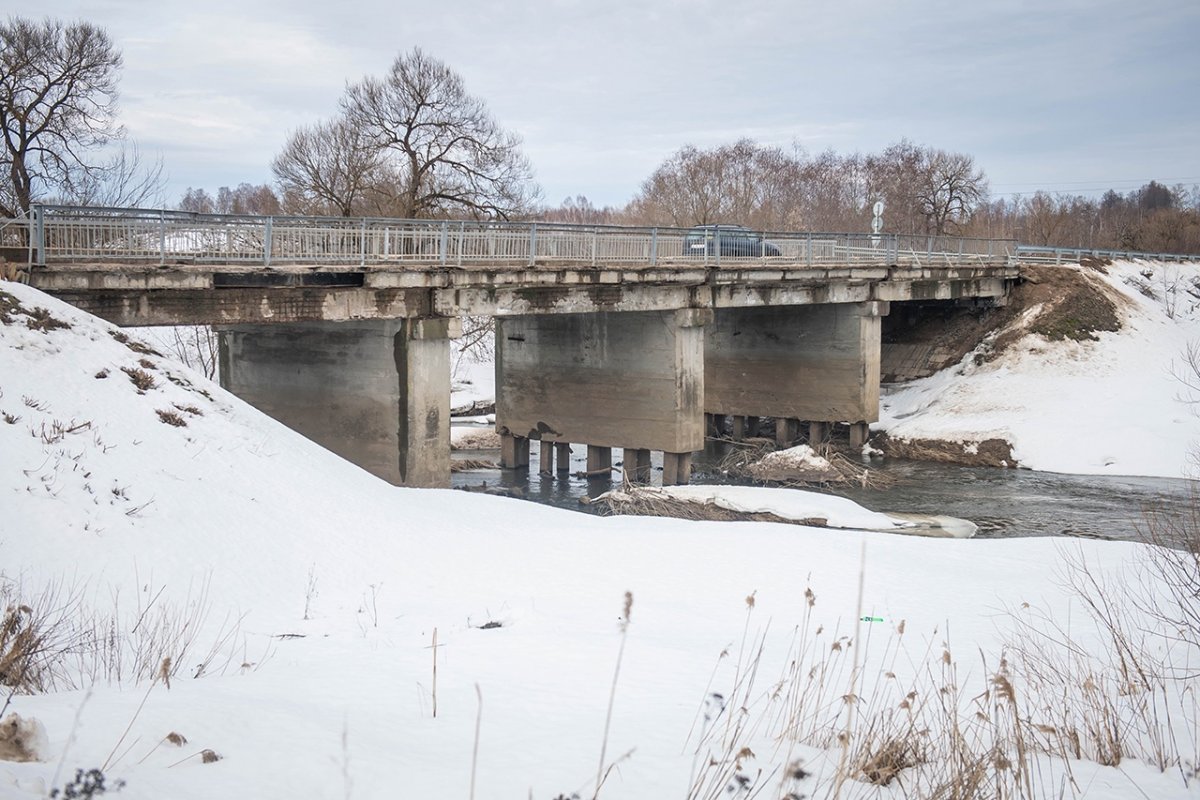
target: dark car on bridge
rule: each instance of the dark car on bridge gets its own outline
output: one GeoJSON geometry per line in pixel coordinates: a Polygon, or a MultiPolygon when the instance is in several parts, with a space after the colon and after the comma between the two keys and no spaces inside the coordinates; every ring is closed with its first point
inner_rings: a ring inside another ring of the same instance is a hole
{"type": "Polygon", "coordinates": [[[774,244],[762,238],[760,234],[742,226],[734,225],[704,225],[691,228],[684,237],[683,254],[687,256],[713,256],[719,252],[721,257],[777,257],[781,255],[780,249],[774,244]]]}

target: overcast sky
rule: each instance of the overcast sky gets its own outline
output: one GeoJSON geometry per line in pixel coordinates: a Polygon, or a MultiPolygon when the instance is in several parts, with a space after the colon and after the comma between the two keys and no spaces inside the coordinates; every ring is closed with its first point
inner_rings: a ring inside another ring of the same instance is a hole
{"type": "Polygon", "coordinates": [[[170,178],[165,200],[172,206],[186,188],[272,182],[269,163],[293,128],[333,115],[346,82],[384,73],[398,54],[419,46],[462,74],[469,92],[483,99],[501,124],[521,135],[548,204],[582,193],[598,205],[624,205],[654,168],[685,143],[707,147],[748,136],[765,143],[847,153],[877,151],[900,138],[973,155],[991,180],[993,196],[1045,189],[1083,194],[1110,187],[1128,191],[1152,178],[1170,184],[1200,184],[1200,3],[1195,0],[927,0],[736,2],[664,0],[557,0],[543,3],[385,0],[156,0],[45,0],[33,13],[90,21],[105,27],[125,56],[120,117],[145,154],[161,155],[170,178]]]}

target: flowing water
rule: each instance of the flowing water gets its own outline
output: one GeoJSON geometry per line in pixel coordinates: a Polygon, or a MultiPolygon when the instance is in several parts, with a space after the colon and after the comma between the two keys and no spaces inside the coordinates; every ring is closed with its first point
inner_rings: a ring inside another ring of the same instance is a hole
{"type": "MultiPolygon", "coordinates": [[[[895,478],[894,486],[881,490],[842,487],[832,492],[875,511],[942,514],[971,520],[979,526],[978,538],[1060,535],[1122,540],[1138,540],[1147,509],[1182,512],[1191,504],[1197,483],[1180,479],[1070,475],[1014,469],[972,467],[888,459],[872,461],[871,469],[895,478]]],[[[615,485],[609,480],[537,475],[537,442],[532,442],[532,469],[517,471],[485,470],[454,474],[453,487],[501,489],[532,501],[585,512],[590,510],[579,498],[597,496],[615,485]]],[[[707,471],[705,461],[698,458],[692,484],[727,484],[730,480],[707,471]]],[[[584,472],[586,455],[584,446],[572,447],[571,473],[584,472]]],[[[456,452],[455,457],[498,461],[498,451],[456,452]]],[[[622,453],[614,450],[614,465],[622,453]]],[[[662,464],[654,460],[656,476],[662,464]]]]}

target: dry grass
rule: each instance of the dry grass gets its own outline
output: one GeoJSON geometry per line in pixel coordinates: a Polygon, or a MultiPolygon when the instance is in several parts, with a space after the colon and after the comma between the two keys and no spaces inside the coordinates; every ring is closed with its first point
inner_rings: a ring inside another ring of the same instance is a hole
{"type": "Polygon", "coordinates": [[[0,684],[19,693],[34,693],[48,691],[56,686],[62,676],[63,659],[82,645],[82,638],[75,625],[79,610],[78,596],[64,590],[60,584],[51,585],[35,596],[21,601],[19,588],[12,583],[0,583],[0,598],[5,610],[0,619],[0,684]]]}
{"type": "Polygon", "coordinates": [[[875,489],[884,489],[894,484],[894,479],[887,475],[871,470],[858,459],[847,456],[838,443],[826,442],[811,446],[814,454],[830,463],[831,470],[808,479],[800,476],[790,477],[762,468],[761,461],[776,450],[774,440],[755,438],[739,441],[723,440],[728,447],[728,451],[715,466],[716,471],[733,478],[777,486],[800,488],[822,488],[850,484],[875,489]]]}
{"type": "Polygon", "coordinates": [[[654,487],[632,487],[626,490],[608,492],[590,500],[581,497],[581,503],[596,506],[602,515],[628,515],[665,517],[701,521],[749,521],[772,522],[822,527],[827,524],[827,520],[820,518],[797,520],[781,517],[769,512],[747,512],[728,509],[711,502],[703,502],[673,497],[654,487]]]}
{"type": "Polygon", "coordinates": [[[31,310],[25,312],[28,317],[25,325],[31,330],[36,330],[46,332],[59,329],[70,329],[70,324],[62,320],[55,318],[47,309],[40,307],[36,307],[31,310]]]}
{"type": "Polygon", "coordinates": [[[130,380],[137,389],[139,394],[143,394],[147,391],[155,387],[156,383],[154,377],[144,370],[139,368],[122,367],[121,369],[130,379],[130,380]]]}
{"type": "Polygon", "coordinates": [[[22,694],[79,689],[99,683],[124,684],[161,680],[168,686],[186,664],[191,678],[238,667],[245,659],[236,657],[234,641],[240,632],[240,619],[226,619],[218,628],[209,650],[197,650],[198,638],[206,626],[209,604],[206,584],[179,605],[163,603],[164,587],[139,593],[135,607],[126,610],[117,595],[110,610],[102,612],[85,608],[80,592],[55,583],[33,592],[0,576],[0,602],[5,609],[0,618],[0,685],[22,694]]]}
{"type": "Polygon", "coordinates": [[[149,355],[163,357],[160,352],[142,342],[132,338],[121,330],[110,330],[111,337],[116,341],[123,344],[135,353],[143,355],[149,355]]]}
{"type": "Polygon", "coordinates": [[[1064,628],[1026,608],[1012,615],[1018,630],[1001,653],[964,665],[936,630],[915,653],[905,644],[905,624],[855,626],[854,635],[824,628],[815,617],[816,595],[806,591],[807,610],[793,631],[778,679],[762,688],[760,676],[769,663],[766,632],[749,634],[749,612],[740,647],[722,652],[687,741],[695,756],[689,800],[723,797],[786,797],[854,798],[879,796],[877,787],[891,787],[894,797],[949,800],[1049,800],[1081,796],[1084,790],[1073,777],[1073,765],[1081,759],[1115,767],[1130,757],[1175,773],[1185,785],[1197,780],[1194,733],[1197,729],[1196,681],[1162,674],[1164,666],[1180,663],[1178,650],[1165,662],[1154,663],[1142,617],[1116,615],[1132,593],[1128,585],[1102,583],[1087,564],[1075,563],[1071,587],[1107,638],[1099,649],[1077,621],[1064,628]],[[797,753],[811,747],[820,754],[796,774],[797,753]]]}
{"type": "Polygon", "coordinates": [[[187,421],[179,414],[173,410],[165,409],[158,409],[156,412],[161,422],[176,427],[187,427],[187,421]]]}
{"type": "Polygon", "coordinates": [[[455,459],[450,461],[450,471],[453,473],[466,472],[478,470],[495,470],[501,468],[497,462],[491,460],[477,459],[455,459]]]}

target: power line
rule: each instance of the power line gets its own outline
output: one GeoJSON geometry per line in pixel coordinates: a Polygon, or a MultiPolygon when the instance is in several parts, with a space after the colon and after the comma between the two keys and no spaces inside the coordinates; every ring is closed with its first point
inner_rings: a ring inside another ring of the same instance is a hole
{"type": "Polygon", "coordinates": [[[989,187],[995,195],[1014,196],[1026,196],[1040,193],[1055,194],[1072,192],[1085,193],[1097,193],[1109,190],[1139,188],[1153,181],[1166,186],[1186,183],[1190,181],[1200,181],[1200,176],[1162,179],[1143,179],[1080,181],[1055,181],[1053,186],[1021,191],[1004,191],[999,187],[1012,186],[1036,186],[1037,182],[1012,182],[990,183],[989,187]]]}

